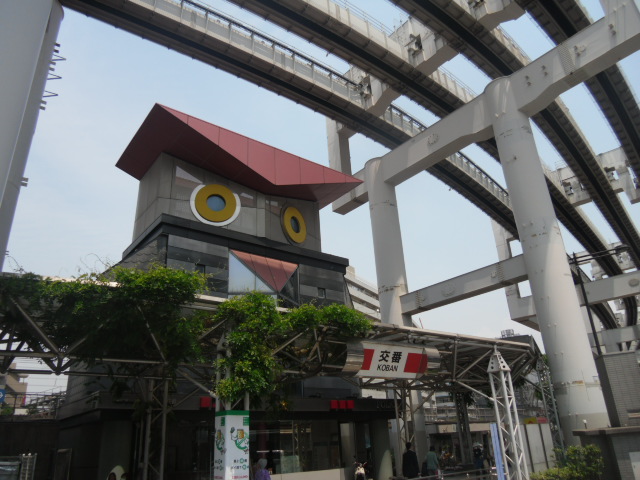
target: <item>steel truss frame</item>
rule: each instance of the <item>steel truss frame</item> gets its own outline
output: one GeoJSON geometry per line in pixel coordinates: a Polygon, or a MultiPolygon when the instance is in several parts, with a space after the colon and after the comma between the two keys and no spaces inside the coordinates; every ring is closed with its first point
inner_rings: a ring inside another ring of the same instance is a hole
{"type": "MultiPolygon", "coordinates": [[[[403,420],[399,422],[398,441],[412,441],[413,416],[436,391],[460,392],[465,389],[478,393],[489,386],[486,366],[498,350],[510,371],[510,378],[524,377],[539,364],[540,353],[532,339],[528,338],[521,342],[504,339],[492,339],[377,323],[363,340],[384,343],[391,342],[437,349],[441,357],[440,368],[419,380],[375,379],[358,379],[342,373],[347,354],[347,343],[339,338],[335,329],[322,326],[288,338],[273,353],[284,367],[281,383],[297,381],[314,376],[330,376],[343,377],[362,388],[389,391],[396,400],[397,418],[403,420]],[[411,394],[416,391],[431,392],[417,404],[411,394]],[[306,348],[297,348],[297,344],[304,344],[306,348]]],[[[222,377],[212,369],[213,358],[226,354],[224,335],[229,327],[224,319],[213,326],[198,339],[212,360],[211,364],[182,364],[175,369],[176,380],[189,383],[193,387],[190,393],[179,398],[171,394],[169,388],[170,379],[165,372],[166,363],[159,351],[157,358],[102,358],[97,368],[87,370],[83,358],[73,354],[84,341],[81,337],[63,351],[47,336],[42,327],[45,320],[32,318],[15,299],[8,299],[7,315],[0,317],[0,373],[49,373],[69,375],[124,378],[135,381],[139,393],[145,402],[144,425],[137,438],[137,450],[143,466],[143,478],[163,479],[164,451],[167,414],[192,396],[203,393],[214,398],[212,379],[222,377]],[[9,368],[13,361],[20,358],[38,358],[46,365],[46,369],[9,368]],[[122,373],[124,368],[135,369],[135,373],[122,373]]],[[[203,296],[189,308],[211,311],[221,300],[203,296]]],[[[235,407],[216,401],[216,409],[235,407]]],[[[246,398],[240,400],[248,410],[249,402],[246,398]]]]}

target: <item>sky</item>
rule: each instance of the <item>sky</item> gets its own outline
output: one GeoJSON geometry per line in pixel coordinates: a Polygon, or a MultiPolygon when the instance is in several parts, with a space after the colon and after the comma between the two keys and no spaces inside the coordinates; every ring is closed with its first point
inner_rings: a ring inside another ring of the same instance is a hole
{"type": "MultiPolygon", "coordinates": [[[[48,82],[46,89],[59,95],[47,99],[47,107],[40,114],[25,173],[29,185],[20,194],[3,271],[24,270],[38,274],[71,277],[116,263],[132,240],[138,181],[115,167],[115,163],[154,104],[159,103],[323,165],[328,165],[325,118],[298,104],[238,78],[156,44],[67,9],[58,38],[60,53],[66,60],[56,64],[56,73],[63,78],[48,82]]],[[[397,188],[409,292],[499,261],[490,220],[472,204],[428,174],[421,173],[397,188]]],[[[499,337],[502,330],[513,329],[518,333],[534,333],[530,329],[510,321],[503,290],[414,316],[414,321],[425,328],[488,337],[499,337]]],[[[348,258],[359,276],[375,284],[376,278],[368,206],[364,206],[345,216],[333,213],[329,205],[321,213],[323,252],[348,258]]],[[[597,154],[620,146],[591,97],[581,85],[562,96],[597,154]]],[[[208,0],[208,5],[241,20],[343,72],[349,66],[315,47],[223,1],[208,0]]],[[[533,59],[553,46],[540,29],[526,16],[502,26],[533,59]]],[[[478,95],[490,80],[460,56],[445,67],[478,95]]],[[[406,15],[383,0],[350,1],[366,7],[368,13],[391,28],[401,24],[406,15]]],[[[362,168],[368,159],[384,154],[388,150],[357,134],[350,143],[354,172],[362,168]]],[[[504,186],[500,165],[473,145],[463,151],[504,186]]],[[[637,52],[620,64],[637,92],[640,75],[640,56],[637,52]]],[[[537,135],[541,158],[553,169],[563,163],[544,138],[537,135]]],[[[395,102],[424,123],[430,124],[438,119],[406,99],[395,102]]],[[[596,211],[588,205],[586,210],[608,241],[618,241],[596,211]]],[[[602,16],[598,1],[583,2],[595,20],[602,16]]],[[[565,231],[564,238],[568,253],[583,250],[565,231]]],[[[629,205],[623,194],[628,211],[637,224],[640,218],[637,205],[629,205]]]]}

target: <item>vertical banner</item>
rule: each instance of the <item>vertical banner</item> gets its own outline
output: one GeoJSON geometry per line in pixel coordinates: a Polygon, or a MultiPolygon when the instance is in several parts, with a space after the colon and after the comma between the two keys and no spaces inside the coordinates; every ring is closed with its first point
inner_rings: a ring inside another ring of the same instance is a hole
{"type": "Polygon", "coordinates": [[[229,410],[216,412],[215,421],[214,449],[213,480],[249,480],[250,465],[249,452],[249,411],[243,411],[229,410]]]}
{"type": "Polygon", "coordinates": [[[499,426],[495,423],[491,423],[490,428],[491,436],[493,447],[494,458],[497,476],[498,480],[505,480],[504,464],[503,461],[501,444],[498,430],[499,426]]]}

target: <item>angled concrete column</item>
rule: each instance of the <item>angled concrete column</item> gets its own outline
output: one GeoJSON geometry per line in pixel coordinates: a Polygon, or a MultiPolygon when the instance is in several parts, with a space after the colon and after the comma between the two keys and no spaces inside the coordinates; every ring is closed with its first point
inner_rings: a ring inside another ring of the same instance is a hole
{"type": "Polygon", "coordinates": [[[334,120],[327,118],[326,123],[329,161],[330,167],[343,173],[351,175],[352,171],[351,162],[349,140],[349,134],[334,120]]]}
{"type": "Polygon", "coordinates": [[[491,106],[493,128],[516,222],[541,333],[550,364],[561,424],[567,444],[574,444],[579,441],[571,434],[572,430],[584,428],[586,422],[589,428],[606,427],[608,421],[605,405],[576,292],[567,260],[566,252],[545,180],[528,117],[516,109],[515,98],[509,78],[502,78],[492,82],[485,90],[491,106]]]}
{"type": "Polygon", "coordinates": [[[395,188],[384,181],[381,173],[382,163],[379,157],[368,161],[365,167],[366,186],[369,193],[369,204],[379,297],[381,320],[385,323],[390,323],[405,326],[413,326],[410,317],[402,315],[400,296],[407,293],[407,284],[403,249],[395,188]]]}
{"type": "Polygon", "coordinates": [[[30,146],[48,73],[49,63],[51,59],[60,23],[63,15],[62,8],[57,0],[22,0],[0,2],[0,83],[1,87],[0,92],[0,270],[3,263],[10,230],[30,146]]]}

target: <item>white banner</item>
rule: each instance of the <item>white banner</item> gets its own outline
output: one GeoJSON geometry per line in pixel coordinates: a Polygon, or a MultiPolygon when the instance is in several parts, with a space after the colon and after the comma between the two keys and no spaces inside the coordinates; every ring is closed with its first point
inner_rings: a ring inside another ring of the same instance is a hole
{"type": "Polygon", "coordinates": [[[250,465],[249,452],[249,411],[243,411],[229,410],[216,412],[215,425],[213,480],[249,480],[250,465]]]}

